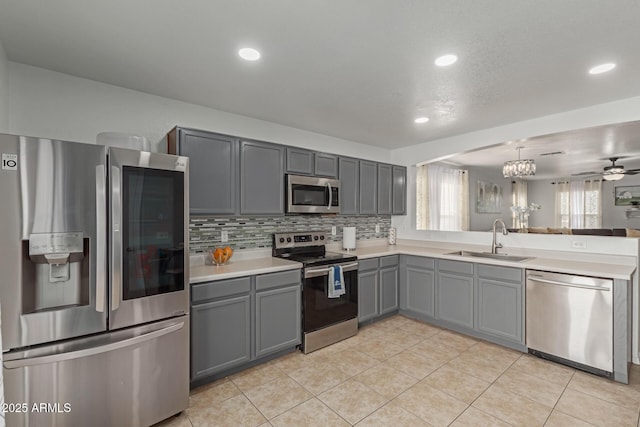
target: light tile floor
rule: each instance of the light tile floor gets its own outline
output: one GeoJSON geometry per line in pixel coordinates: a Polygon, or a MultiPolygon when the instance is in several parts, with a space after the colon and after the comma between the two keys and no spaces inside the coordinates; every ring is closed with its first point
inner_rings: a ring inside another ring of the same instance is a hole
{"type": "Polygon", "coordinates": [[[638,426],[640,407],[640,367],[632,367],[630,385],[624,385],[406,318],[398,315],[360,329],[358,335],[308,355],[296,352],[191,391],[189,410],[157,426],[165,427],[236,426],[394,426],[591,426],[638,426]]]}

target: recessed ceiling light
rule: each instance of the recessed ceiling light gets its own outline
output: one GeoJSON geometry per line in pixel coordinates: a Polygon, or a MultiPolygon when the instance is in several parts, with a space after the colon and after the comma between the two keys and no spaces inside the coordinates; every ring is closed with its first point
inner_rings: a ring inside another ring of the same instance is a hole
{"type": "Polygon", "coordinates": [[[605,63],[593,67],[589,70],[589,74],[599,74],[607,72],[612,70],[616,67],[616,63],[605,63]]]}
{"type": "Polygon", "coordinates": [[[435,63],[435,65],[442,67],[448,66],[453,64],[457,61],[458,57],[456,55],[452,54],[447,54],[436,58],[435,63]]]}
{"type": "Polygon", "coordinates": [[[260,52],[255,49],[251,48],[243,48],[238,51],[239,56],[243,59],[250,61],[254,61],[259,60],[261,56],[260,52]]]}
{"type": "Polygon", "coordinates": [[[415,119],[414,122],[419,124],[426,123],[430,120],[429,119],[428,117],[419,117],[415,119]]]}

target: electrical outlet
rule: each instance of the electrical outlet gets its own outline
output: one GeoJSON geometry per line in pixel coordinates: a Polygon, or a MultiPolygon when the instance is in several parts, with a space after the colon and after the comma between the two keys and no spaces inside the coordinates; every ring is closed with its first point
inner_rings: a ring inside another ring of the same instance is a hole
{"type": "Polygon", "coordinates": [[[380,226],[381,225],[377,224],[375,226],[375,233],[380,233],[380,226]]]}
{"type": "Polygon", "coordinates": [[[337,231],[336,226],[332,226],[331,229],[331,233],[334,237],[337,233],[337,231]]]}
{"type": "Polygon", "coordinates": [[[228,231],[224,230],[222,231],[221,232],[221,242],[228,242],[229,237],[228,236],[228,231]]]}
{"type": "Polygon", "coordinates": [[[581,249],[586,249],[587,245],[588,244],[584,241],[573,241],[571,242],[571,246],[572,248],[581,249]]]}

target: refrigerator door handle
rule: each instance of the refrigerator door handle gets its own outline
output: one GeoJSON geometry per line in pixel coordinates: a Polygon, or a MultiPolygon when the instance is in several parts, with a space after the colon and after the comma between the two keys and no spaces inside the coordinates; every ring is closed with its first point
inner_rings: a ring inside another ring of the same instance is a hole
{"type": "Polygon", "coordinates": [[[96,262],[95,295],[95,307],[97,312],[105,312],[106,272],[106,249],[107,245],[106,236],[106,196],[105,167],[103,164],[96,167],[96,224],[97,228],[96,233],[96,249],[95,258],[96,262]]]}
{"type": "Polygon", "coordinates": [[[121,188],[120,169],[112,165],[111,170],[111,241],[111,310],[114,311],[119,308],[121,298],[122,276],[122,234],[121,230],[122,208],[122,199],[121,188]]]}
{"type": "Polygon", "coordinates": [[[84,349],[50,355],[33,357],[24,359],[8,360],[4,362],[5,369],[17,369],[37,365],[48,364],[86,357],[108,352],[123,348],[132,346],[178,331],[184,327],[185,322],[183,321],[164,328],[134,337],[128,338],[104,345],[92,347],[84,349]]]}

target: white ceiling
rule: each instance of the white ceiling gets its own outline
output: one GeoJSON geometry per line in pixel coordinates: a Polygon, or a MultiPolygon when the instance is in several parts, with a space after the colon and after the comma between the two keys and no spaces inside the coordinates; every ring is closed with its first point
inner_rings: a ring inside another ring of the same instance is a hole
{"type": "Polygon", "coordinates": [[[490,168],[501,171],[504,162],[518,159],[517,147],[522,147],[520,154],[522,159],[533,159],[536,163],[536,175],[526,179],[535,180],[562,178],[569,178],[574,174],[585,174],[589,172],[601,173],[604,167],[611,165],[610,157],[620,157],[616,164],[624,166],[626,170],[640,168],[640,121],[636,121],[595,127],[528,138],[451,156],[444,161],[460,166],[490,168]],[[559,152],[563,154],[542,155],[559,152]]]}
{"type": "Polygon", "coordinates": [[[525,1],[485,0],[343,0],[339,1],[301,0],[55,0],[0,0],[0,38],[9,60],[359,142],[395,148],[623,98],[640,95],[640,58],[638,54],[640,3],[636,0],[547,0],[525,1]],[[261,50],[262,60],[252,63],[241,60],[235,52],[246,45],[261,50]],[[457,64],[445,69],[434,67],[435,57],[452,52],[460,56],[457,64]],[[612,61],[619,66],[607,75],[587,75],[589,66],[612,61]],[[432,121],[422,125],[413,124],[414,117],[428,115],[432,121]]]}

